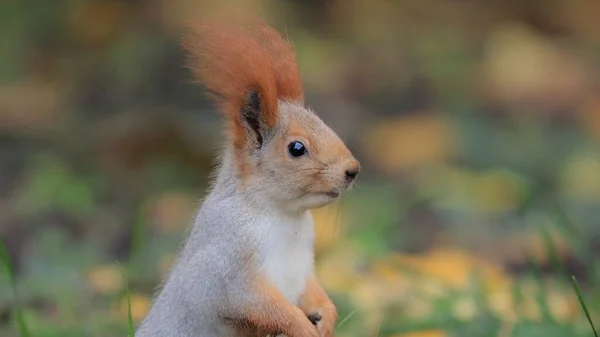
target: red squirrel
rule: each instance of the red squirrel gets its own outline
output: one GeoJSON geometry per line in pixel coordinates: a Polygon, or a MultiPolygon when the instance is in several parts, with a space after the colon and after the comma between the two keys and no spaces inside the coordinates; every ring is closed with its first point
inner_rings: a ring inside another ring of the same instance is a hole
{"type": "Polygon", "coordinates": [[[314,112],[305,106],[300,73],[291,43],[260,18],[237,20],[209,20],[189,25],[183,40],[189,66],[194,76],[210,93],[226,121],[225,139],[215,180],[197,213],[191,230],[183,248],[137,333],[137,337],[194,337],[245,336],[332,337],[337,319],[336,308],[317,279],[314,268],[314,223],[310,210],[324,206],[337,199],[352,186],[360,170],[360,164],[343,142],[314,112]]]}

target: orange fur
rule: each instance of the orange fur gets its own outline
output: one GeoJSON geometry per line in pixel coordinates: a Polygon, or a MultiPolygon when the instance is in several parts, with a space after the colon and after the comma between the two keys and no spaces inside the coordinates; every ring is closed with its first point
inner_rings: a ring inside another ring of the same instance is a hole
{"type": "Polygon", "coordinates": [[[234,21],[243,26],[247,30],[252,32],[253,36],[270,56],[277,84],[277,89],[278,97],[292,101],[303,103],[303,90],[300,71],[298,66],[294,49],[290,41],[286,39],[266,22],[258,17],[245,15],[230,8],[229,12],[234,21]]]}
{"type": "Polygon", "coordinates": [[[274,127],[278,119],[278,98],[303,102],[303,93],[300,74],[291,44],[261,19],[232,14],[231,20],[223,21],[212,20],[187,25],[189,33],[183,37],[183,45],[188,53],[188,64],[197,80],[211,92],[211,96],[228,117],[235,146],[242,149],[246,144],[245,130],[239,117],[239,113],[248,92],[253,89],[258,89],[261,101],[261,119],[268,127],[274,127]]]}
{"type": "Polygon", "coordinates": [[[314,276],[308,279],[305,292],[302,297],[299,304],[299,308],[308,316],[316,312],[320,313],[322,317],[320,331],[320,336],[325,337],[330,337],[334,335],[334,331],[338,316],[336,308],[323,288],[314,276]]]}
{"type": "Polygon", "coordinates": [[[263,21],[258,21],[257,25],[272,56],[272,60],[276,76],[278,95],[282,98],[303,103],[303,90],[300,72],[297,63],[293,47],[290,43],[282,38],[280,34],[263,21]]]}
{"type": "Polygon", "coordinates": [[[189,54],[189,59],[188,63],[193,73],[202,84],[212,93],[212,97],[227,116],[233,131],[234,144],[238,147],[244,147],[246,140],[245,129],[239,116],[246,94],[253,89],[258,89],[262,105],[261,109],[262,119],[267,125],[272,126],[276,125],[278,104],[277,100],[276,83],[272,69],[273,68],[270,58],[252,37],[245,31],[233,25],[226,25],[216,22],[209,22],[190,26],[190,34],[184,37],[183,44],[189,54]]]}
{"type": "Polygon", "coordinates": [[[277,288],[270,283],[265,277],[257,277],[254,289],[254,297],[258,300],[253,302],[248,310],[243,317],[231,321],[238,333],[246,337],[263,337],[267,335],[276,335],[283,334],[288,337],[318,337],[316,329],[301,310],[287,301],[277,288]]]}

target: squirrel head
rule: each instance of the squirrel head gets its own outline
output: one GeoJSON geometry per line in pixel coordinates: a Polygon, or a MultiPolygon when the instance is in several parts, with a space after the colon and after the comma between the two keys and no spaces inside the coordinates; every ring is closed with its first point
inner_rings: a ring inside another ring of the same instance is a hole
{"type": "Polygon", "coordinates": [[[360,164],[335,132],[331,129],[312,111],[305,107],[300,73],[292,45],[265,22],[257,18],[237,17],[235,21],[211,21],[188,25],[189,29],[183,40],[184,47],[188,53],[188,64],[197,80],[209,90],[211,98],[217,103],[227,122],[226,134],[234,159],[234,169],[240,188],[244,188],[249,196],[266,198],[269,203],[276,203],[292,210],[303,210],[320,207],[328,204],[350,188],[360,170],[360,164]]]}

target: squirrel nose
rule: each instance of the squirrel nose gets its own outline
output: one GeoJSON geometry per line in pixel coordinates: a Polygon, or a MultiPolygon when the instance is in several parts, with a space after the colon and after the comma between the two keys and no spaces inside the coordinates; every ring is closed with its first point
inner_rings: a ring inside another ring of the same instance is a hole
{"type": "Polygon", "coordinates": [[[360,171],[360,163],[359,165],[357,161],[353,166],[345,170],[346,180],[349,182],[353,181],[356,177],[360,171]]]}

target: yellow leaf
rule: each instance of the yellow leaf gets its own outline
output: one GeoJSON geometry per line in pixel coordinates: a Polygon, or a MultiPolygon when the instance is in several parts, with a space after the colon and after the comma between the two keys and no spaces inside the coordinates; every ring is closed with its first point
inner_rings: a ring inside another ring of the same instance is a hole
{"type": "Polygon", "coordinates": [[[121,273],[119,269],[116,265],[101,265],[90,270],[87,276],[88,283],[92,289],[94,291],[101,294],[111,294],[116,293],[124,289],[124,281],[121,273]]]}
{"type": "Polygon", "coordinates": [[[504,272],[500,266],[495,265],[490,262],[475,258],[467,252],[456,249],[444,249],[440,248],[419,256],[409,256],[398,254],[393,255],[394,260],[398,263],[408,266],[415,269],[423,274],[454,288],[465,288],[476,273],[480,273],[488,286],[499,286],[508,284],[510,277],[504,272]]]}
{"type": "Polygon", "coordinates": [[[562,189],[564,194],[573,199],[588,202],[597,202],[600,198],[600,156],[593,154],[581,154],[572,157],[570,161],[568,161],[563,174],[562,183],[562,189]]]}
{"type": "MultiPolygon", "coordinates": [[[[131,301],[131,308],[132,318],[137,321],[142,320],[147,314],[149,310],[151,304],[151,300],[147,296],[139,294],[132,294],[130,299],[131,301]]],[[[126,301],[122,303],[126,309],[127,307],[127,303],[126,301]]]]}
{"type": "Polygon", "coordinates": [[[386,282],[389,286],[397,289],[398,290],[402,289],[407,289],[410,283],[410,279],[405,275],[397,268],[387,261],[381,260],[374,261],[371,269],[373,275],[381,279],[386,282]]]}
{"type": "Polygon", "coordinates": [[[459,149],[459,136],[453,126],[440,113],[427,113],[408,116],[401,116],[385,120],[371,128],[371,130],[365,137],[364,147],[372,162],[379,166],[379,168],[389,173],[393,173],[403,169],[411,168],[440,163],[454,156],[459,149]]]}
{"type": "Polygon", "coordinates": [[[473,261],[471,261],[470,256],[461,251],[447,250],[441,250],[439,251],[433,251],[426,254],[421,266],[425,272],[440,280],[444,281],[455,287],[467,287],[473,266],[473,261]]]}
{"type": "Polygon", "coordinates": [[[446,331],[437,329],[433,329],[431,330],[425,330],[416,332],[412,332],[400,334],[395,334],[391,336],[393,337],[445,337],[449,335],[446,331]]]}
{"type": "MultiPolygon", "coordinates": [[[[140,321],[144,319],[148,313],[151,305],[151,301],[149,297],[143,294],[131,293],[130,295],[131,309],[132,319],[135,321],[140,321]]],[[[111,311],[114,316],[120,318],[127,317],[128,309],[129,304],[125,295],[120,301],[113,306],[111,311]]]]}
{"type": "Polygon", "coordinates": [[[580,309],[580,305],[576,297],[572,292],[558,291],[554,290],[547,293],[548,306],[551,314],[557,321],[564,322],[571,321],[576,318],[580,317],[581,314],[580,309]]]}
{"type": "Polygon", "coordinates": [[[367,312],[384,308],[392,299],[393,293],[392,295],[387,287],[385,282],[371,275],[362,276],[352,289],[351,295],[355,303],[367,312]]]}
{"type": "Polygon", "coordinates": [[[504,26],[500,26],[493,32],[488,40],[487,52],[483,62],[485,74],[490,83],[489,94],[509,103],[534,102],[542,102],[546,104],[564,104],[581,98],[586,91],[590,79],[580,61],[560,48],[554,42],[522,24],[510,24],[504,26]]]}
{"type": "Polygon", "coordinates": [[[453,303],[452,310],[453,315],[458,319],[464,321],[471,321],[477,314],[479,310],[475,302],[472,298],[466,297],[460,297],[453,303]]]}
{"type": "Polygon", "coordinates": [[[541,309],[538,302],[534,297],[528,296],[523,302],[521,306],[523,307],[521,309],[525,317],[532,321],[540,321],[541,317],[541,309]]]}
{"type": "Polygon", "coordinates": [[[417,182],[423,190],[430,194],[437,196],[435,204],[439,208],[475,212],[508,212],[516,209],[524,196],[524,185],[518,176],[509,171],[502,169],[497,169],[481,172],[467,170],[456,167],[441,166],[420,174],[417,182]]]}
{"type": "Polygon", "coordinates": [[[509,289],[504,291],[492,291],[487,294],[488,304],[489,309],[501,318],[507,321],[514,322],[517,318],[515,303],[513,294],[509,289]]]}
{"type": "Polygon", "coordinates": [[[404,317],[411,319],[423,319],[430,316],[434,310],[434,306],[431,300],[427,299],[423,297],[410,298],[409,307],[405,314],[404,312],[404,317]]]}
{"type": "Polygon", "coordinates": [[[437,279],[430,277],[421,277],[413,286],[420,291],[420,293],[430,298],[438,298],[443,296],[447,294],[451,289],[444,283],[437,279]]]}

